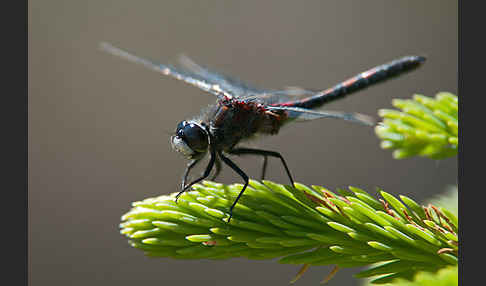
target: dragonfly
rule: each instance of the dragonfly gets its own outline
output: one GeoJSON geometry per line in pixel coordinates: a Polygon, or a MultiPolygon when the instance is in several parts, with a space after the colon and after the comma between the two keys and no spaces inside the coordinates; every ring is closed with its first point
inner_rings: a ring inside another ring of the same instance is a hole
{"type": "Polygon", "coordinates": [[[283,126],[291,122],[328,118],[344,120],[369,126],[374,126],[373,118],[362,114],[320,110],[323,105],[351,94],[418,68],[426,59],[422,56],[406,56],[375,67],[360,73],[330,88],[323,90],[314,90],[296,87],[271,90],[256,88],[237,79],[219,73],[198,64],[185,55],[179,56],[179,66],[160,64],[127,51],[103,41],[99,47],[104,51],[162,74],[179,80],[196,87],[216,97],[216,102],[196,117],[179,122],[170,139],[171,147],[189,160],[182,177],[181,188],[175,199],[196,184],[208,178],[214,168],[213,180],[218,176],[224,163],[237,173],[244,181],[243,187],[229,209],[228,224],[233,216],[233,209],[249,184],[249,176],[228,157],[231,155],[244,156],[248,155],[261,156],[263,160],[261,179],[265,178],[268,156],[279,159],[285,170],[292,186],[295,187],[293,178],[286,162],[282,155],[277,151],[240,147],[240,143],[250,140],[260,135],[276,135],[283,126]],[[209,162],[201,175],[187,184],[188,174],[209,153],[209,162]]]}

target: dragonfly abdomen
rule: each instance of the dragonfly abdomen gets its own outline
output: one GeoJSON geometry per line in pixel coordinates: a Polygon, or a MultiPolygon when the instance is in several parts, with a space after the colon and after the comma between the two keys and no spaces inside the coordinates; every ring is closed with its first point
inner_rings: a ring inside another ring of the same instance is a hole
{"type": "Polygon", "coordinates": [[[284,106],[306,108],[310,109],[319,107],[327,103],[368,87],[368,86],[385,81],[410,71],[420,66],[425,60],[425,58],[420,56],[407,56],[376,67],[361,73],[353,77],[326,90],[319,92],[315,95],[301,100],[292,101],[276,104],[273,106],[284,106]]]}

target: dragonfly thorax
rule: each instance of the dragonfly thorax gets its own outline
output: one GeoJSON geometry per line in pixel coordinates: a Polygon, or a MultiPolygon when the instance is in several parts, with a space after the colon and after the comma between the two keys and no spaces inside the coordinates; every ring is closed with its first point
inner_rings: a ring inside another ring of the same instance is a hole
{"type": "Polygon", "coordinates": [[[174,150],[189,158],[194,158],[206,153],[209,143],[209,135],[205,128],[199,124],[195,122],[189,122],[184,120],[179,123],[175,131],[175,135],[171,136],[171,145],[174,150]]]}

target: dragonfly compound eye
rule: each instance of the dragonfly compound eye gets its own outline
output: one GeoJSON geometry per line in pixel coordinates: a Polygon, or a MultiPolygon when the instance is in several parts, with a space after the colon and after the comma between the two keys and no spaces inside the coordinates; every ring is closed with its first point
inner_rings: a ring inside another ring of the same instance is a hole
{"type": "Polygon", "coordinates": [[[182,138],[191,149],[197,152],[205,152],[208,147],[208,136],[205,130],[201,126],[191,123],[184,126],[182,134],[182,138]]]}

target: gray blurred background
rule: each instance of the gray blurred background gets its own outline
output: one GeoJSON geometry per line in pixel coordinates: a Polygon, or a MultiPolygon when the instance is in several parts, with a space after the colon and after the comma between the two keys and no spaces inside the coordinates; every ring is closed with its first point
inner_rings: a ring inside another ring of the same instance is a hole
{"type": "MultiPolygon", "coordinates": [[[[120,216],[128,210],[131,202],[176,191],[187,161],[170,149],[168,133],[173,131],[179,121],[199,113],[200,109],[214,102],[214,98],[192,87],[99,51],[98,42],[106,41],[163,63],[174,62],[178,54],[185,53],[198,62],[261,87],[274,88],[293,86],[325,89],[361,71],[404,55],[416,54],[428,56],[426,64],[417,71],[328,105],[327,109],[368,114],[377,118],[377,109],[391,107],[391,98],[409,98],[415,93],[431,96],[440,91],[457,92],[457,50],[458,44],[457,1],[342,1],[46,1],[29,1],[29,282],[35,285],[196,285],[287,285],[300,266],[281,265],[273,261],[252,261],[241,259],[222,261],[181,261],[147,258],[138,250],[131,248],[118,229],[120,216]]],[[[444,190],[447,185],[456,184],[457,160],[453,158],[438,162],[421,158],[394,161],[390,151],[382,150],[372,129],[334,120],[320,120],[288,126],[277,136],[264,138],[252,145],[282,152],[297,182],[325,185],[331,189],[353,185],[372,191],[378,186],[393,194],[406,194],[420,201],[444,190]]],[[[317,285],[332,267],[312,267],[296,285],[317,285]]],[[[352,276],[358,269],[340,271],[328,285],[359,285],[352,276]]],[[[267,178],[287,184],[288,179],[277,160],[270,160],[267,178]]],[[[253,177],[259,176],[260,159],[250,157],[235,160],[253,177]]],[[[218,181],[229,183],[242,180],[226,167],[218,181]]]]}

